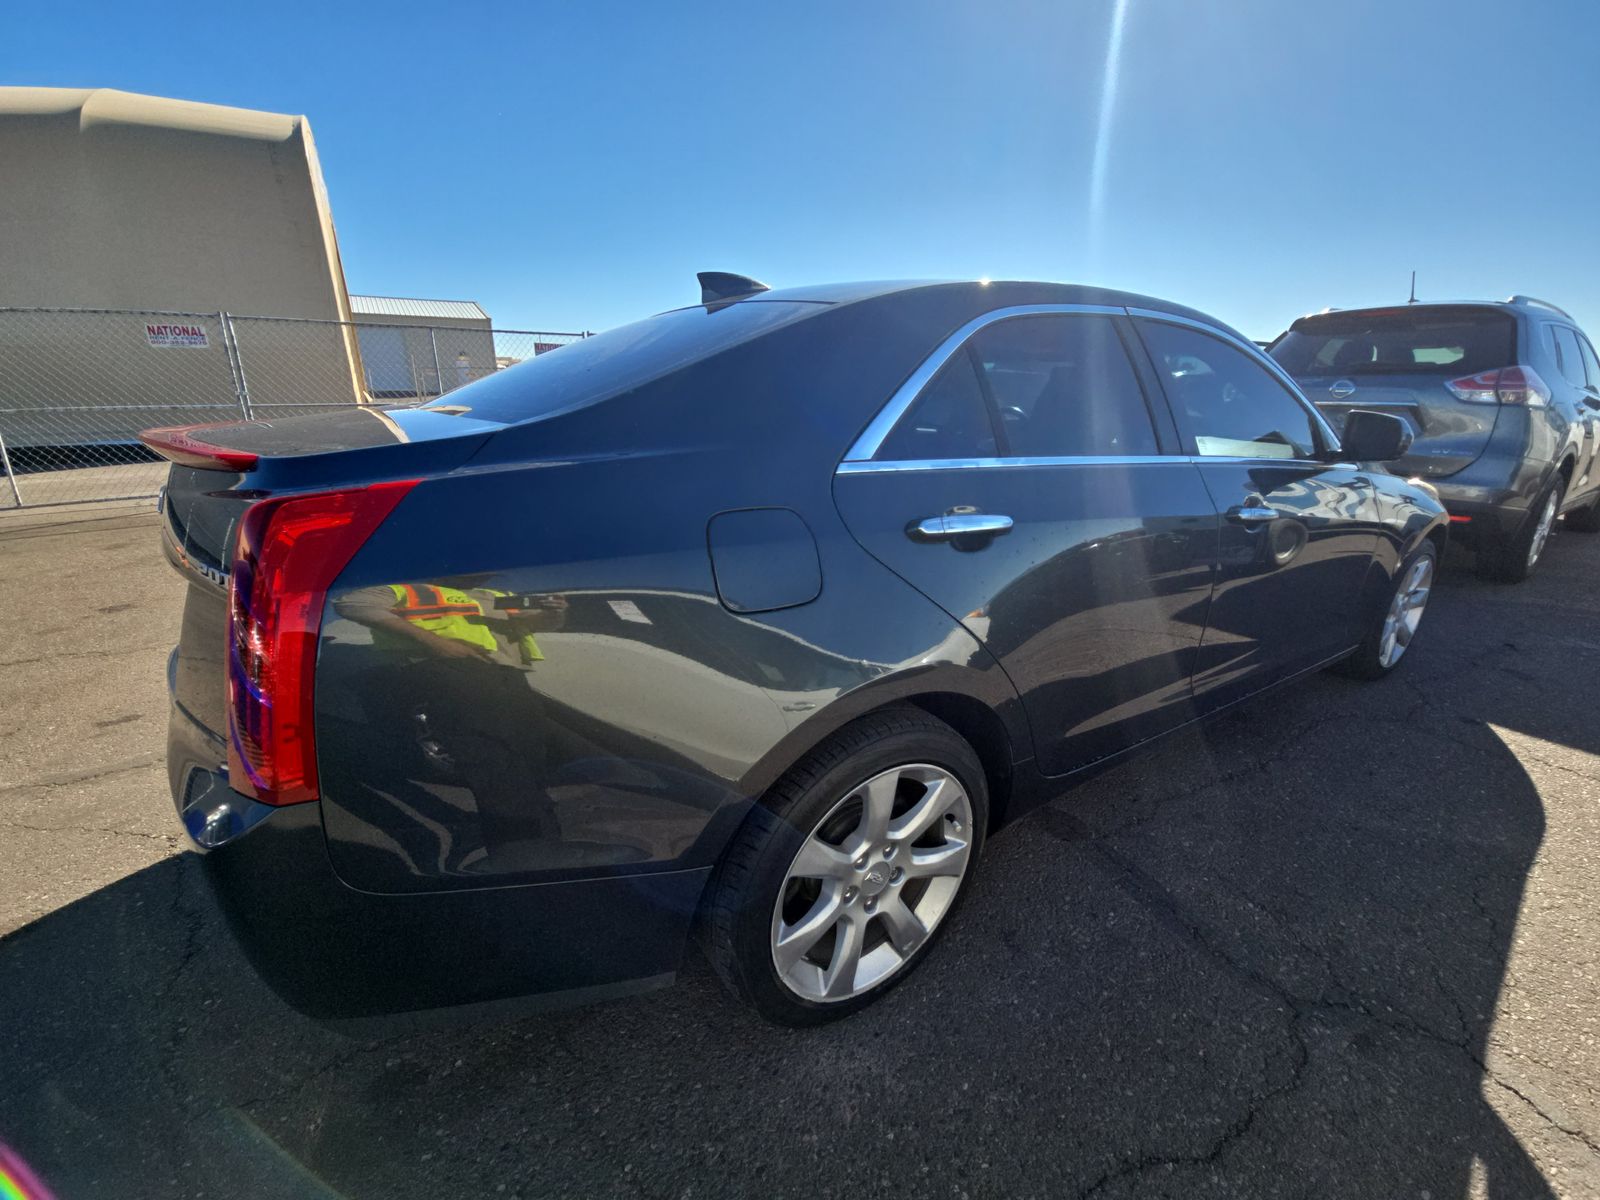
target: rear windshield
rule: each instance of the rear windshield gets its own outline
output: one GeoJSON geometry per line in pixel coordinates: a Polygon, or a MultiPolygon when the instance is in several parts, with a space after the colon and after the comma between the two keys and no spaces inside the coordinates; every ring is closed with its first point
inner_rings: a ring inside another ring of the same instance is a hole
{"type": "Polygon", "coordinates": [[[1514,360],[1515,321],[1507,314],[1485,309],[1431,309],[1331,313],[1300,319],[1272,348],[1270,353],[1291,375],[1368,375],[1448,372],[1454,375],[1473,374],[1510,365],[1514,360]]]}
{"type": "Polygon", "coordinates": [[[612,397],[820,310],[817,302],[747,301],[710,309],[703,305],[671,311],[566,345],[450,392],[423,407],[466,413],[477,419],[509,424],[580,408],[612,397]]]}

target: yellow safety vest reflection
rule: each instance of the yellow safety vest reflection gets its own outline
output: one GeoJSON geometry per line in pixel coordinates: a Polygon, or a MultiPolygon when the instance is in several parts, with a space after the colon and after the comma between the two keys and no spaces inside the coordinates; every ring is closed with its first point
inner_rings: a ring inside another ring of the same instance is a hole
{"type": "MultiPolygon", "coordinates": [[[[496,637],[483,612],[481,603],[467,593],[457,589],[426,584],[389,584],[389,588],[395,599],[394,613],[437,636],[466,642],[492,653],[498,649],[496,637]]],[[[530,664],[544,658],[532,634],[524,632],[513,638],[508,631],[508,638],[516,645],[523,663],[530,664]]],[[[490,596],[509,595],[491,591],[490,596]]]]}
{"type": "Polygon", "coordinates": [[[498,647],[492,630],[484,623],[480,604],[460,590],[423,584],[390,584],[389,588],[396,600],[394,610],[397,615],[439,637],[470,643],[492,653],[498,647]]]}

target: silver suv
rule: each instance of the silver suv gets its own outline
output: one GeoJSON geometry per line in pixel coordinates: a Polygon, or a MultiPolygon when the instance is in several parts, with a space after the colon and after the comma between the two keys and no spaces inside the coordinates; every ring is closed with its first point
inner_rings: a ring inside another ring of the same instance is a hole
{"type": "Polygon", "coordinates": [[[1589,339],[1565,310],[1520,294],[1502,302],[1413,303],[1396,307],[1328,311],[1299,319],[1269,347],[1272,355],[1338,429],[1354,409],[1390,412],[1406,420],[1415,435],[1409,453],[1390,468],[1431,482],[1450,512],[1453,538],[1476,551],[1481,569],[1498,578],[1518,582],[1533,573],[1559,517],[1567,530],[1600,531],[1600,361],[1589,339]]]}

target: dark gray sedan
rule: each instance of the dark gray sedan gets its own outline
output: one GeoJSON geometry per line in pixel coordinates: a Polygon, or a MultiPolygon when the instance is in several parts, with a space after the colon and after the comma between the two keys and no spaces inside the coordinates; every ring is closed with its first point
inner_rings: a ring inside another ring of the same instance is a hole
{"type": "Polygon", "coordinates": [[[147,433],[174,464],[164,500],[166,551],[189,582],[180,643],[172,658],[171,786],[184,822],[243,945],[263,975],[295,1006],[331,1019],[458,1005],[590,999],[670,982],[693,930],[732,989],[772,1019],[809,1024],[857,1010],[906,977],[970,891],[988,833],[1153,739],[1324,666],[1379,678],[1404,661],[1427,603],[1446,518],[1433,494],[1374,465],[1405,451],[1404,427],[1391,415],[1349,412],[1339,439],[1281,370],[1251,342],[1204,314],[1139,295],[1043,283],[864,284],[772,291],[739,276],[705,276],[703,301],[550,353],[423,406],[147,433]]]}

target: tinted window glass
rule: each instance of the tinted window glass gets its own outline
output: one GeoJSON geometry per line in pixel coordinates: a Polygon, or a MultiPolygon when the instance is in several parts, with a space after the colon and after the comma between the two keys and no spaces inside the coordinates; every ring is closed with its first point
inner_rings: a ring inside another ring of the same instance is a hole
{"type": "Polygon", "coordinates": [[[980,330],[968,344],[1001,418],[1009,456],[1050,457],[1153,455],[1159,452],[1144,397],[1111,319],[1098,316],[1040,316],[1005,320],[980,330]]]}
{"type": "Polygon", "coordinates": [[[1504,367],[1513,361],[1514,319],[1495,310],[1466,310],[1458,308],[1324,314],[1299,320],[1272,348],[1271,355],[1292,375],[1329,375],[1350,376],[1447,371],[1456,376],[1504,367]]]}
{"type": "Polygon", "coordinates": [[[820,311],[817,305],[797,302],[761,301],[732,304],[714,311],[698,306],[660,314],[536,356],[514,367],[452,391],[429,404],[427,408],[465,408],[474,418],[510,423],[576,409],[629,390],[771,330],[820,311]]]}
{"type": "Polygon", "coordinates": [[[881,446],[876,457],[881,460],[933,460],[995,457],[997,444],[988,409],[969,355],[962,351],[953,356],[923,390],[881,446]]]}
{"type": "Polygon", "coordinates": [[[1576,337],[1571,329],[1561,326],[1551,327],[1558,353],[1558,362],[1562,375],[1568,383],[1580,388],[1586,385],[1586,374],[1576,337]]]}
{"type": "Polygon", "coordinates": [[[1316,453],[1315,421],[1305,407],[1261,365],[1219,339],[1192,329],[1156,321],[1139,321],[1139,326],[1175,407],[1185,414],[1200,455],[1276,458],[1306,458],[1316,453]]]}
{"type": "Polygon", "coordinates": [[[1588,386],[1600,390],[1600,359],[1596,358],[1596,353],[1587,338],[1579,337],[1580,349],[1586,369],[1588,386]]]}

